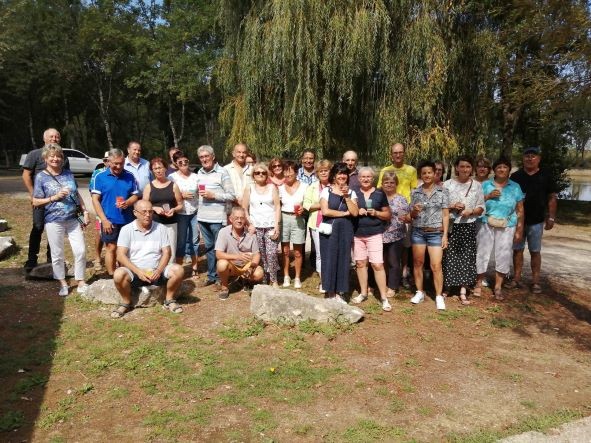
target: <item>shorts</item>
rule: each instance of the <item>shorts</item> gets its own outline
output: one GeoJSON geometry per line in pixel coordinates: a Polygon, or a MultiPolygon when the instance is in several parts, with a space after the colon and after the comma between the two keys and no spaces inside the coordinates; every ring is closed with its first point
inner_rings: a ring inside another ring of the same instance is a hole
{"type": "Polygon", "coordinates": [[[137,288],[145,286],[165,286],[168,280],[169,276],[170,266],[172,265],[167,265],[163,272],[160,276],[158,280],[151,283],[148,283],[142,280],[134,273],[129,269],[125,267],[119,268],[126,271],[129,276],[131,280],[131,288],[137,288]]]}
{"type": "Polygon", "coordinates": [[[102,230],[101,231],[101,241],[106,244],[111,243],[117,243],[118,238],[120,231],[124,225],[122,224],[112,224],[112,233],[108,234],[102,230]]]}
{"type": "Polygon", "coordinates": [[[354,237],[353,242],[353,259],[356,261],[364,261],[368,258],[370,263],[375,264],[383,264],[383,234],[377,234],[375,235],[360,237],[354,237]]]}
{"type": "Polygon", "coordinates": [[[421,228],[413,227],[412,232],[411,239],[412,245],[426,245],[430,247],[442,247],[442,231],[426,231],[421,228]]]}
{"type": "Polygon", "coordinates": [[[302,216],[296,216],[293,214],[282,212],[281,239],[282,243],[304,244],[306,240],[306,219],[302,216]]]}
{"type": "Polygon", "coordinates": [[[525,249],[525,244],[527,239],[528,251],[536,253],[541,251],[542,243],[542,239],[544,228],[545,222],[532,225],[526,225],[525,227],[523,239],[522,241],[513,245],[513,250],[521,251],[525,249]]]}

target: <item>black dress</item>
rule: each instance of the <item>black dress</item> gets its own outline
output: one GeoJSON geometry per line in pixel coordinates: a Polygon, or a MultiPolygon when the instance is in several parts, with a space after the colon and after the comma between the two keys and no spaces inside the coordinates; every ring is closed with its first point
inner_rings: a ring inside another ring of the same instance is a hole
{"type": "MultiPolygon", "coordinates": [[[[325,217],[323,221],[332,224],[332,233],[329,235],[319,234],[320,239],[322,288],[328,292],[333,293],[345,293],[349,291],[351,252],[354,230],[353,222],[351,217],[339,217],[335,218],[325,217]]],[[[328,209],[346,211],[346,204],[342,196],[329,192],[328,209]]]]}

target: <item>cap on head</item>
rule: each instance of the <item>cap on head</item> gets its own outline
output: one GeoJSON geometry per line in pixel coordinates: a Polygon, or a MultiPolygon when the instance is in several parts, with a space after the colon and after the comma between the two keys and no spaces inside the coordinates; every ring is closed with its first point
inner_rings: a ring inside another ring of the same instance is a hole
{"type": "Polygon", "coordinates": [[[532,154],[539,155],[541,154],[541,150],[539,147],[535,147],[535,146],[533,147],[528,147],[524,149],[523,154],[523,155],[532,154]]]}

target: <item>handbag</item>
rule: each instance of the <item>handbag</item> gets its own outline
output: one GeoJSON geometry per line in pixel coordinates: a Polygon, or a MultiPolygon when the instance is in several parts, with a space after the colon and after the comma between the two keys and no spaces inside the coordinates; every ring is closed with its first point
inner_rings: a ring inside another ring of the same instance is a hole
{"type": "Polygon", "coordinates": [[[37,207],[33,207],[33,224],[35,228],[39,231],[43,231],[45,223],[45,207],[43,206],[39,206],[37,207]]]}
{"type": "Polygon", "coordinates": [[[508,220],[505,218],[498,218],[490,216],[488,216],[487,221],[487,222],[491,227],[498,228],[503,228],[507,227],[508,220]]]}
{"type": "MultiPolygon", "coordinates": [[[[323,221],[319,224],[317,229],[320,234],[326,235],[328,236],[332,234],[332,222],[335,220],[333,219],[332,218],[331,223],[325,222],[323,221]]],[[[342,199],[337,210],[341,210],[341,206],[342,206],[343,201],[342,199]]],[[[333,192],[331,191],[330,191],[330,187],[328,192],[333,192]]]]}

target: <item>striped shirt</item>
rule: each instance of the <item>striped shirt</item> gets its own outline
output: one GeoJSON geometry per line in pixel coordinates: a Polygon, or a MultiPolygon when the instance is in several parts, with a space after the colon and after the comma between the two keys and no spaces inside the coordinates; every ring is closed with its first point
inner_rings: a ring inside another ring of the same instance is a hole
{"type": "Polygon", "coordinates": [[[210,199],[199,197],[199,208],[196,220],[209,223],[220,223],[225,222],[227,213],[226,208],[227,204],[235,200],[235,195],[231,179],[227,171],[222,167],[216,163],[211,170],[207,171],[202,167],[197,173],[198,178],[197,183],[200,185],[205,185],[205,189],[214,193],[214,199],[210,199]]]}

